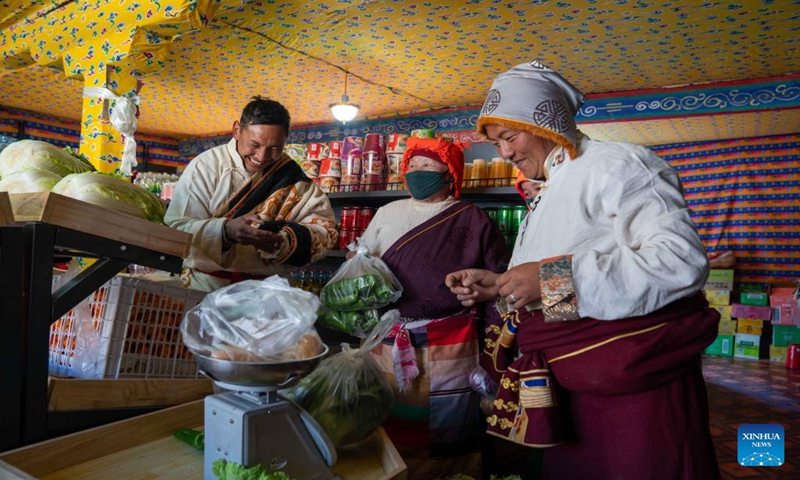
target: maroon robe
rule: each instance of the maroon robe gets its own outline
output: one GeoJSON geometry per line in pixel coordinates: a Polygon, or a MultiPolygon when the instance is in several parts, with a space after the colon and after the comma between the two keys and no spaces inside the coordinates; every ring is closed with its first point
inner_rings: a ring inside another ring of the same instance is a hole
{"type": "Polygon", "coordinates": [[[700,353],[716,337],[719,313],[708,307],[704,297],[699,293],[669,305],[649,315],[612,321],[586,319],[570,322],[545,322],[540,310],[509,315],[503,329],[495,328],[496,336],[488,340],[482,363],[489,373],[502,374],[499,391],[489,418],[489,433],[529,446],[550,447],[544,450],[545,479],[719,479],[719,472],[708,423],[708,402],[700,365],[700,353]],[[516,359],[516,346],[521,355],[516,359]]]}

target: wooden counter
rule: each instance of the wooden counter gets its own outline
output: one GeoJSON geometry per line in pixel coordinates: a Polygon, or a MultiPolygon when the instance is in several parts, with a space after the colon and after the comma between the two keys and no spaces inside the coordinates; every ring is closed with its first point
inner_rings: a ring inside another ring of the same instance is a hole
{"type": "Polygon", "coordinates": [[[50,192],[40,192],[25,194],[13,194],[9,196],[15,222],[42,222],[141,247],[184,258],[188,256],[192,235],[140,218],[115,212],[109,209],[50,192]]]}
{"type": "MultiPolygon", "coordinates": [[[[19,480],[38,478],[50,480],[130,479],[143,478],[152,479],[203,480],[203,453],[173,438],[173,432],[183,428],[202,429],[203,417],[203,400],[172,408],[58,438],[0,454],[0,478],[19,480]]],[[[406,480],[406,466],[381,428],[363,442],[337,450],[338,461],[333,468],[334,473],[347,480],[406,480]]]]}

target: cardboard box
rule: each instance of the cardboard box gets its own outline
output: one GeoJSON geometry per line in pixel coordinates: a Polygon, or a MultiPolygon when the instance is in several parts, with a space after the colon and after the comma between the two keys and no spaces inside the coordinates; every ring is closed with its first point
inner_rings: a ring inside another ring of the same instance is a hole
{"type": "Polygon", "coordinates": [[[718,326],[718,335],[735,335],[737,327],[737,320],[721,320],[718,326]]]}
{"type": "Polygon", "coordinates": [[[714,290],[733,290],[734,282],[734,269],[710,269],[709,276],[703,289],[714,290]]]}
{"type": "Polygon", "coordinates": [[[733,355],[734,337],[733,335],[719,335],[712,344],[707,347],[704,351],[704,354],[720,356],[727,356],[729,357],[733,355]]]}
{"type": "Polygon", "coordinates": [[[764,320],[745,318],[738,318],[737,321],[737,327],[736,329],[737,333],[758,335],[762,335],[764,320]]]}
{"type": "Polygon", "coordinates": [[[738,334],[735,336],[734,351],[733,356],[736,358],[752,359],[759,360],[760,340],[760,335],[744,334],[738,334]]]}
{"type": "Polygon", "coordinates": [[[771,290],[770,299],[770,305],[773,310],[772,321],[773,325],[794,325],[795,310],[799,310],[797,302],[794,298],[794,288],[788,287],[776,287],[771,290]]]}
{"type": "Polygon", "coordinates": [[[769,306],[770,284],[752,283],[744,283],[739,285],[739,289],[740,293],[739,298],[740,303],[744,305],[759,306],[769,306]]]}
{"type": "Polygon", "coordinates": [[[708,302],[712,306],[725,306],[730,305],[730,290],[703,290],[708,302]]]}
{"type": "Polygon", "coordinates": [[[765,306],[753,306],[734,303],[732,307],[732,316],[738,319],[742,318],[746,318],[764,320],[771,320],[772,312],[771,307],[765,306]]]}
{"type": "Polygon", "coordinates": [[[775,362],[786,363],[786,358],[788,347],[784,346],[783,347],[772,345],[771,344],[769,349],[770,353],[770,361],[775,362]]]}
{"type": "Polygon", "coordinates": [[[777,325],[773,325],[772,340],[772,345],[779,347],[785,347],[791,344],[800,344],[800,328],[795,326],[777,325]]]}
{"type": "Polygon", "coordinates": [[[720,321],[728,321],[732,320],[732,306],[729,305],[725,306],[711,306],[715,309],[720,313],[720,321]]]}

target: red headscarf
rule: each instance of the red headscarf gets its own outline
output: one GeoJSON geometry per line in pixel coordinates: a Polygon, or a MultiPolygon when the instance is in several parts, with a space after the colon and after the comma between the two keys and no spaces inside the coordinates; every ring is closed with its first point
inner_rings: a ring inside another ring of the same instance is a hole
{"type": "Polygon", "coordinates": [[[452,190],[455,198],[459,198],[464,168],[464,149],[467,145],[460,142],[453,142],[447,139],[441,137],[435,138],[422,138],[410,137],[407,142],[407,148],[403,156],[400,168],[402,174],[404,175],[408,169],[409,162],[412,157],[420,155],[440,162],[447,166],[449,171],[453,178],[452,190]]]}

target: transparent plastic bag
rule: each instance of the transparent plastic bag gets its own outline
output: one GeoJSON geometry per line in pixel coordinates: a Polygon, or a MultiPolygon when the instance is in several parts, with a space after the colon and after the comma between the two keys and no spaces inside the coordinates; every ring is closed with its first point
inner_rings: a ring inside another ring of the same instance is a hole
{"type": "Polygon", "coordinates": [[[193,353],[219,359],[246,362],[281,362],[305,359],[318,355],[323,349],[321,340],[313,327],[319,305],[319,299],[313,294],[290,286],[287,280],[278,276],[273,276],[263,280],[247,280],[224,287],[207,295],[200,303],[188,310],[181,324],[181,331],[184,342],[193,353]]]}
{"type": "Polygon", "coordinates": [[[366,338],[377,324],[380,320],[380,312],[376,309],[356,311],[343,311],[331,309],[323,305],[318,312],[318,324],[332,330],[343,332],[358,338],[366,338]]]}
{"type": "Polygon", "coordinates": [[[345,261],[326,285],[321,290],[320,297],[323,304],[333,310],[346,311],[367,310],[381,308],[399,299],[402,294],[403,289],[399,281],[382,259],[372,256],[364,245],[348,246],[351,251],[355,251],[356,255],[345,261]]]}
{"type": "Polygon", "coordinates": [[[493,380],[483,367],[477,366],[470,372],[469,383],[472,390],[480,394],[480,407],[483,413],[488,416],[491,412],[491,406],[496,396],[498,388],[498,384],[493,380]]]}
{"type": "Polygon", "coordinates": [[[384,315],[369,337],[359,349],[352,349],[347,343],[342,344],[342,351],[322,361],[319,367],[296,386],[282,394],[311,414],[325,431],[335,446],[340,447],[354,443],[366,438],[376,430],[386,419],[393,403],[394,397],[390,383],[377,364],[371,357],[369,352],[379,344],[399,318],[399,310],[391,310],[384,315]]]}

